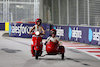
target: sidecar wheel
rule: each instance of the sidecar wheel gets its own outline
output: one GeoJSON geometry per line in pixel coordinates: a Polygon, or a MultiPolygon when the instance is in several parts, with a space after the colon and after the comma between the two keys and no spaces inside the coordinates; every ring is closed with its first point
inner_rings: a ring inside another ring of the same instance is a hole
{"type": "Polygon", "coordinates": [[[64,54],[63,52],[61,58],[62,56],[62,60],[64,60],[64,54]]]}
{"type": "Polygon", "coordinates": [[[39,51],[35,51],[35,59],[38,59],[39,51]]]}

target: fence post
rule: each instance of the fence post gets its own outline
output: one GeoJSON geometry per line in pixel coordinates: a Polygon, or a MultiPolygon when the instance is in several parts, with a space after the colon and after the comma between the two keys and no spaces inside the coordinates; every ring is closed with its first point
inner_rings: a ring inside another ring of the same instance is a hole
{"type": "Polygon", "coordinates": [[[88,7],[87,6],[88,12],[88,27],[90,24],[90,11],[89,7],[90,8],[89,4],[89,0],[87,0],[87,3],[88,7]]]}
{"type": "Polygon", "coordinates": [[[67,0],[67,25],[69,25],[69,0],[67,0]]]}
{"type": "Polygon", "coordinates": [[[60,19],[61,15],[60,6],[60,0],[58,0],[58,5],[59,9],[58,7],[59,13],[59,23],[61,26],[61,17],[60,19]]]}
{"type": "Polygon", "coordinates": [[[78,5],[78,0],[76,0],[76,25],[79,25],[79,16],[78,5]]]}

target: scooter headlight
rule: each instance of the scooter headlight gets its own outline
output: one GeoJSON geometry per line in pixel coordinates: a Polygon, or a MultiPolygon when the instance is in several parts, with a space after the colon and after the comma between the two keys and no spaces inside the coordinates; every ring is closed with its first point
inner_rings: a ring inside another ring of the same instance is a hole
{"type": "Polygon", "coordinates": [[[36,31],[35,34],[38,35],[39,35],[39,31],[36,31]]]}

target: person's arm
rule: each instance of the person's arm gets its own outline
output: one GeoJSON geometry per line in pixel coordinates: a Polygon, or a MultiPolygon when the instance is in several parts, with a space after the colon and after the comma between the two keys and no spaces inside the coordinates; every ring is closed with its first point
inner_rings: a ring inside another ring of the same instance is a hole
{"type": "Polygon", "coordinates": [[[36,28],[35,27],[34,25],[31,30],[30,29],[29,34],[31,34],[32,30],[36,28]]]}
{"type": "Polygon", "coordinates": [[[44,44],[45,45],[47,45],[45,44],[49,42],[51,37],[48,37],[44,44]]]}
{"type": "Polygon", "coordinates": [[[59,43],[57,42],[59,42],[56,38],[53,42],[57,44],[59,43]]]}
{"type": "Polygon", "coordinates": [[[59,38],[57,37],[56,36],[53,42],[57,44],[59,44],[59,38]]]}
{"type": "Polygon", "coordinates": [[[61,42],[59,40],[58,42],[59,46],[62,46],[61,42]]]}
{"type": "Polygon", "coordinates": [[[63,46],[62,45],[59,38],[57,36],[57,39],[59,46],[63,46]]]}
{"type": "Polygon", "coordinates": [[[44,35],[45,33],[45,31],[43,27],[41,27],[43,32],[44,35]]]}

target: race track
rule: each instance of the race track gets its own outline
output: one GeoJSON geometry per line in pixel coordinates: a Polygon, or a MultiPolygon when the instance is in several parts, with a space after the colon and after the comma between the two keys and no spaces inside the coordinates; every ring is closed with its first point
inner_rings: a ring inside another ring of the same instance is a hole
{"type": "Polygon", "coordinates": [[[46,55],[45,46],[44,47],[42,56],[38,58],[40,59],[36,60],[35,60],[34,56],[33,58],[30,51],[31,49],[30,45],[31,43],[31,39],[29,38],[18,38],[14,37],[2,36],[5,32],[4,31],[0,31],[0,67],[100,67],[100,60],[85,53],[71,48],[67,48],[66,46],[65,59],[63,60],[61,60],[61,56],[59,55],[46,55]]]}

